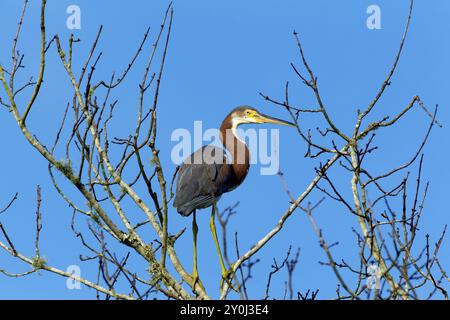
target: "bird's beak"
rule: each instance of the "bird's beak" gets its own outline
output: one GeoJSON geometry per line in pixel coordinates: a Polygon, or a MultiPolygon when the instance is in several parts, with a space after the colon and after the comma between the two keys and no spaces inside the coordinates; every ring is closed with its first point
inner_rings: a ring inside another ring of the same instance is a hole
{"type": "Polygon", "coordinates": [[[270,123],[283,125],[292,126],[296,126],[295,124],[287,121],[282,120],[277,118],[262,114],[258,114],[255,118],[258,123],[270,123]]]}

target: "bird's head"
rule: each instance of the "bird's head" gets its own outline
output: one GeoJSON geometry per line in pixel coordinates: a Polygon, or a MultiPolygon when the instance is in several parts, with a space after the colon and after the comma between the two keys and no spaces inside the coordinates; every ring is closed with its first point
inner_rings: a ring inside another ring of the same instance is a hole
{"type": "Polygon", "coordinates": [[[252,107],[248,106],[242,106],[234,109],[229,115],[230,119],[235,127],[241,124],[255,123],[258,124],[267,123],[278,124],[282,125],[295,126],[295,124],[290,122],[286,121],[260,113],[259,111],[252,107]]]}

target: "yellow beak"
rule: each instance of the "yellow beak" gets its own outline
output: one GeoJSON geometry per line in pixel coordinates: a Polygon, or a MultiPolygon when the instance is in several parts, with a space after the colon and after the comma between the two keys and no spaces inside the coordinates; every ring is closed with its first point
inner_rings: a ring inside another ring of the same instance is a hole
{"type": "Polygon", "coordinates": [[[270,123],[283,125],[292,126],[296,126],[295,124],[287,121],[282,120],[277,118],[262,114],[258,114],[253,118],[259,123],[270,123]]]}

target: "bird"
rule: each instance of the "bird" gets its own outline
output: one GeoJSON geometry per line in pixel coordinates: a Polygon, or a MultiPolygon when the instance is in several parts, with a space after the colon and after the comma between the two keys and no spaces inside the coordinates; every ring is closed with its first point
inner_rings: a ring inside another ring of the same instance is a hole
{"type": "Polygon", "coordinates": [[[178,173],[175,198],[173,204],[179,214],[186,217],[192,214],[193,252],[193,267],[192,278],[194,282],[203,286],[199,278],[197,263],[197,240],[198,228],[196,220],[196,210],[212,207],[210,219],[210,228],[218,255],[222,274],[221,287],[224,280],[229,278],[232,267],[229,271],[225,266],[217,236],[215,221],[216,204],[222,195],[233,190],[243,183],[248,173],[250,164],[250,152],[244,141],[239,138],[236,131],[237,127],[243,124],[259,124],[268,123],[291,126],[296,126],[295,124],[263,114],[251,106],[244,105],[234,108],[224,119],[220,127],[220,139],[224,148],[212,145],[203,146],[186,158],[178,168],[178,173]],[[230,154],[228,158],[226,151],[230,154]]]}

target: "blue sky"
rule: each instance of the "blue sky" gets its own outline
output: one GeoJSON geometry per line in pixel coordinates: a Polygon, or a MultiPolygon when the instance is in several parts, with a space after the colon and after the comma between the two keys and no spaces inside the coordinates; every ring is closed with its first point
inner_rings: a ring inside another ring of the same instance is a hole
{"type": "MultiPolygon", "coordinates": [[[[286,80],[291,84],[291,102],[302,107],[315,106],[314,96],[296,77],[289,64],[300,62],[292,31],[298,31],[311,66],[319,78],[319,86],[331,117],[347,134],[353,130],[356,110],[370,103],[390,68],[402,34],[407,12],[407,1],[255,1],[175,1],[173,30],[160,97],[158,142],[166,175],[170,178],[176,166],[170,161],[171,133],[178,128],[192,129],[194,120],[203,120],[204,129],[218,127],[225,115],[235,106],[248,104],[268,114],[287,119],[285,111],[268,103],[257,94],[261,92],[282,99],[286,80]],[[382,30],[368,30],[366,8],[373,3],[381,7],[382,30]]],[[[431,110],[436,103],[440,105],[438,118],[445,127],[433,131],[425,152],[423,175],[431,184],[419,237],[422,241],[426,233],[431,233],[433,242],[449,220],[448,183],[450,175],[446,162],[450,154],[446,142],[448,137],[450,66],[449,22],[450,2],[442,0],[416,0],[410,31],[399,66],[372,119],[401,110],[417,93],[431,110]]],[[[43,158],[26,142],[9,113],[3,108],[0,113],[3,156],[1,158],[0,207],[4,206],[15,192],[19,192],[19,199],[11,210],[0,217],[20,251],[31,256],[34,248],[35,187],[42,185],[43,224],[41,252],[50,264],[63,269],[72,264],[81,265],[83,276],[95,280],[95,263],[81,263],[78,259],[80,253],[86,254],[70,231],[71,211],[52,187],[43,158]]],[[[74,68],[79,68],[100,25],[105,28],[99,47],[104,54],[97,72],[104,78],[126,66],[149,25],[153,41],[167,3],[163,1],[136,1],[131,5],[102,1],[49,1],[47,7],[47,38],[57,32],[65,45],[71,31],[66,28],[66,8],[73,3],[81,7],[82,27],[73,33],[83,41],[76,46],[74,68]]],[[[282,259],[289,246],[301,248],[300,261],[294,276],[294,290],[320,289],[319,298],[334,297],[337,282],[330,269],[317,263],[326,259],[306,217],[298,210],[286,224],[284,228],[258,256],[262,261],[254,268],[254,279],[248,283],[251,297],[262,298],[273,258],[282,259]]],[[[232,218],[229,228],[231,235],[238,231],[242,253],[272,228],[290,203],[278,176],[262,176],[255,164],[243,185],[230,194],[224,195],[219,203],[222,208],[240,201],[237,215],[232,218]]],[[[53,47],[48,56],[45,85],[31,114],[29,126],[47,144],[51,143],[70,93],[69,82],[53,47]]],[[[368,160],[374,172],[381,172],[405,161],[419,144],[428,124],[428,118],[418,109],[405,117],[397,127],[378,134],[376,142],[381,148],[368,160]]],[[[21,279],[11,279],[0,275],[0,298],[95,298],[92,289],[66,290],[65,279],[43,272],[21,279]]],[[[298,196],[314,176],[318,161],[303,158],[306,146],[293,129],[282,127],[280,131],[280,164],[290,191],[298,196]]],[[[328,242],[340,241],[334,253],[350,261],[355,259],[353,228],[357,226],[354,216],[331,200],[327,200],[314,214],[328,242]]],[[[119,136],[133,131],[139,81],[146,61],[145,56],[138,61],[126,84],[119,89],[118,121],[114,128],[119,136]]],[[[35,0],[29,5],[19,48],[25,55],[25,68],[17,80],[22,81],[37,73],[39,52],[39,6],[35,0]]],[[[214,292],[218,285],[219,269],[208,225],[209,211],[199,213],[199,270],[204,283],[214,292]]],[[[22,3],[15,0],[0,1],[0,12],[4,12],[0,26],[0,62],[9,66],[11,45],[22,3]]],[[[189,231],[179,241],[177,249],[183,262],[190,270],[192,245],[189,231]]],[[[0,251],[0,267],[12,272],[26,271],[27,267],[0,251]]],[[[349,195],[350,175],[337,169],[333,174],[344,194],[349,195]]],[[[282,298],[286,276],[284,271],[274,279],[272,286],[273,297],[282,298]]],[[[171,210],[171,230],[176,231],[192,222],[171,210]]],[[[315,115],[307,115],[301,122],[305,128],[323,125],[315,115]]],[[[444,243],[440,253],[444,265],[450,266],[449,243],[444,243]]],[[[145,263],[138,258],[130,263],[137,270],[145,270],[145,263]]],[[[323,196],[313,191],[310,200],[314,202],[323,196]]],[[[69,195],[78,196],[68,187],[69,195]]],[[[80,228],[86,223],[79,219],[80,228]]]]}

